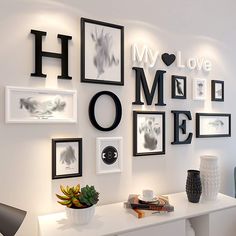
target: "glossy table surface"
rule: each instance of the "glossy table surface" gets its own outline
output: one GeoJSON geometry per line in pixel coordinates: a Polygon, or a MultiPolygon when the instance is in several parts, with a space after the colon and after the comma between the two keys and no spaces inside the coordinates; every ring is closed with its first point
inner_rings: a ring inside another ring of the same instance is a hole
{"type": "Polygon", "coordinates": [[[96,208],[94,217],[89,224],[76,226],[69,224],[66,217],[65,212],[51,214],[38,217],[39,225],[39,231],[41,236],[50,236],[54,235],[59,236],[76,236],[74,235],[85,236],[114,235],[156,225],[193,217],[207,214],[216,211],[232,207],[236,207],[236,199],[222,194],[219,194],[216,201],[201,201],[198,203],[189,203],[185,192],[180,193],[170,194],[169,195],[170,204],[175,207],[175,211],[165,214],[157,214],[140,219],[127,212],[124,206],[123,202],[113,204],[98,206],[96,208]]]}

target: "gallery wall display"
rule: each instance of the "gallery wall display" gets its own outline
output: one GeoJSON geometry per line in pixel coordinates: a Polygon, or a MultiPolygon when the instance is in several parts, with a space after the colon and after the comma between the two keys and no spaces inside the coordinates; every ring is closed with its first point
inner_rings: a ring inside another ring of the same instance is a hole
{"type": "Polygon", "coordinates": [[[133,111],[133,155],[135,156],[158,155],[165,154],[165,112],[140,111],[133,111]]]}
{"type": "Polygon", "coordinates": [[[64,139],[52,139],[52,179],[68,178],[73,177],[77,177],[82,176],[82,139],[80,138],[66,138],[64,139]]]}
{"type": "Polygon", "coordinates": [[[73,90],[60,90],[42,89],[19,87],[15,87],[7,86],[5,96],[5,114],[7,123],[73,123],[77,122],[77,92],[73,90]]]}
{"type": "Polygon", "coordinates": [[[98,174],[102,174],[117,173],[122,172],[123,154],[123,138],[121,137],[98,137],[96,140],[96,173],[98,174]]]}
{"type": "Polygon", "coordinates": [[[212,80],[211,83],[211,99],[212,101],[216,101],[223,102],[224,100],[224,81],[216,80],[212,80]]]}
{"type": "Polygon", "coordinates": [[[97,83],[119,85],[124,85],[124,27],[119,25],[93,20],[91,19],[81,18],[81,82],[97,83]]]}
{"type": "Polygon", "coordinates": [[[196,137],[199,138],[221,137],[230,137],[231,135],[231,114],[217,113],[196,113],[196,137]]]}
{"type": "Polygon", "coordinates": [[[186,78],[187,77],[183,76],[172,75],[172,98],[179,99],[186,99],[187,89],[187,83],[186,78]]]}
{"type": "Polygon", "coordinates": [[[193,79],[193,100],[204,100],[206,99],[207,91],[207,80],[203,78],[197,78],[193,79]]]}

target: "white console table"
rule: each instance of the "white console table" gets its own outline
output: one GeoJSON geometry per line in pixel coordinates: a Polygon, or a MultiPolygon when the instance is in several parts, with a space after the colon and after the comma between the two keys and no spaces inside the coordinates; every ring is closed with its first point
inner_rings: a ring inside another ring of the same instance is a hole
{"type": "Polygon", "coordinates": [[[39,227],[39,236],[46,236],[103,236],[107,235],[118,236],[141,236],[145,235],[152,236],[171,236],[176,235],[181,236],[185,236],[185,227],[186,219],[190,220],[195,230],[197,236],[236,236],[236,199],[219,193],[217,201],[207,202],[202,201],[196,204],[188,202],[187,197],[185,192],[168,195],[171,203],[175,207],[175,211],[167,214],[149,216],[141,219],[139,219],[127,212],[122,203],[118,203],[100,206],[96,207],[95,215],[89,224],[81,226],[72,226],[68,224],[66,216],[64,212],[41,216],[38,217],[39,227]]]}

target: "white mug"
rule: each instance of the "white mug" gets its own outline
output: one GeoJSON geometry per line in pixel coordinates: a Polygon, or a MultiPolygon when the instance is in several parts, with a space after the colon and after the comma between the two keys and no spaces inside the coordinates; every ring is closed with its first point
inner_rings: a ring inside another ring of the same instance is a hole
{"type": "Polygon", "coordinates": [[[154,198],[154,194],[153,190],[147,189],[143,190],[142,192],[144,200],[152,200],[154,198]]]}

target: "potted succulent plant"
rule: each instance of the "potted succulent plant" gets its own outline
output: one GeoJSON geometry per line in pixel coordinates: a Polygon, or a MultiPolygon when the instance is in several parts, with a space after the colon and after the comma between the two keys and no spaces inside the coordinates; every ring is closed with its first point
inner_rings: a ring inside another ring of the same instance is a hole
{"type": "Polygon", "coordinates": [[[99,198],[99,193],[95,190],[94,186],[89,186],[87,185],[81,189],[79,183],[77,186],[73,186],[71,187],[67,186],[65,187],[61,185],[60,188],[64,196],[63,196],[56,194],[56,196],[61,200],[57,202],[66,207],[66,214],[68,218],[69,221],[74,224],[85,224],[89,222],[93,216],[95,211],[95,204],[99,201],[98,196],[99,198]]]}

